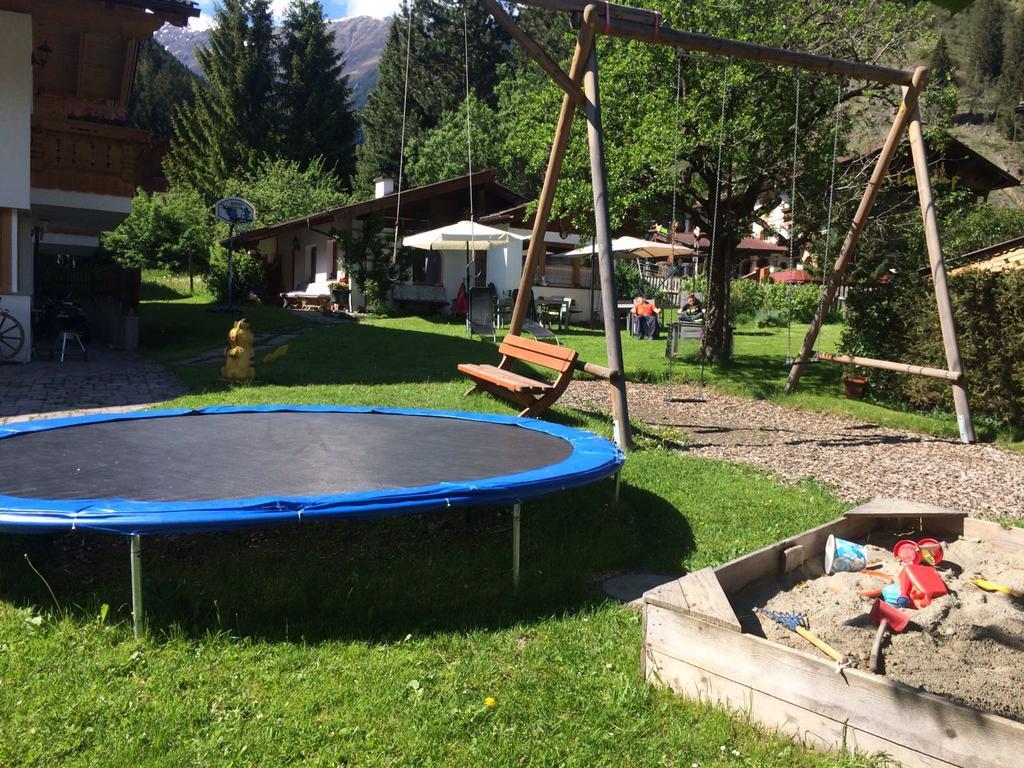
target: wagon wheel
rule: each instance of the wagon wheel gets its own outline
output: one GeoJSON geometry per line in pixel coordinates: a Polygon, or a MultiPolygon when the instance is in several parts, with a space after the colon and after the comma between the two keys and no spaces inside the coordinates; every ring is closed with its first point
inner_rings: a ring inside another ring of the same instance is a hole
{"type": "Polygon", "coordinates": [[[3,312],[0,316],[0,360],[6,360],[13,359],[21,350],[24,344],[25,336],[24,330],[20,322],[9,313],[3,312]]]}

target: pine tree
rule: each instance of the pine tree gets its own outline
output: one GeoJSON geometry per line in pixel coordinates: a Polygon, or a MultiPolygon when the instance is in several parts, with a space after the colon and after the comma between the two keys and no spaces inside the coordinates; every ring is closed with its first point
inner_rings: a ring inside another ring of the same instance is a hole
{"type": "Polygon", "coordinates": [[[168,137],[172,135],[171,117],[174,109],[181,104],[191,105],[193,101],[192,85],[198,79],[191,71],[155,40],[147,39],[140,43],[137,72],[128,107],[129,120],[132,126],[146,130],[158,137],[168,137]]]}
{"type": "Polygon", "coordinates": [[[208,203],[219,197],[225,178],[252,170],[261,157],[275,151],[278,113],[271,97],[275,76],[272,21],[268,0],[224,0],[217,12],[208,47],[197,50],[197,57],[208,87],[193,86],[194,104],[176,109],[172,121],[175,138],[164,164],[165,173],[172,183],[197,190],[208,203]]]}
{"type": "Polygon", "coordinates": [[[930,61],[930,67],[932,74],[932,81],[938,85],[946,85],[955,82],[956,64],[951,55],[945,35],[941,33],[932,54],[930,61]]]}
{"type": "MultiPolygon", "coordinates": [[[[440,123],[443,115],[465,103],[464,4],[459,0],[418,0],[412,10],[406,1],[393,23],[379,64],[377,84],[369,96],[361,118],[365,142],[358,150],[357,177],[360,187],[368,189],[375,175],[382,174],[397,175],[399,163],[406,55],[406,37],[411,18],[411,53],[409,71],[407,138],[421,137],[440,123]]],[[[470,89],[491,108],[496,104],[495,88],[499,68],[509,57],[510,41],[480,4],[470,3],[465,6],[468,12],[469,62],[470,89]]]]}
{"type": "Polygon", "coordinates": [[[326,167],[346,181],[354,171],[354,156],[358,127],[350,102],[352,93],[347,76],[343,74],[343,56],[333,48],[334,33],[328,29],[321,3],[317,0],[293,0],[289,6],[282,26],[278,56],[280,76],[276,88],[283,116],[283,123],[280,150],[285,158],[297,161],[304,168],[315,158],[322,155],[326,167]]]}
{"type": "Polygon", "coordinates": [[[1000,101],[998,112],[1000,126],[1007,136],[1013,138],[1015,134],[1014,130],[1019,117],[1014,110],[1024,99],[1024,10],[1012,15],[1005,40],[1005,48],[999,85],[1000,101]]]}
{"type": "Polygon", "coordinates": [[[981,81],[990,81],[999,77],[1002,64],[1004,45],[1004,25],[1006,14],[1005,0],[979,0],[973,7],[968,40],[968,54],[974,75],[981,81]]]}

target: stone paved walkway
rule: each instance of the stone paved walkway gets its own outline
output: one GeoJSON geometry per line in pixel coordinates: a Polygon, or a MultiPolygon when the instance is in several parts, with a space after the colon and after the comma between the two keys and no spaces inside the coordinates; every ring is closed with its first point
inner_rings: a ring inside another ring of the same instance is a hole
{"type": "Polygon", "coordinates": [[[64,363],[51,361],[45,356],[27,364],[0,364],[0,423],[92,413],[141,409],[185,394],[186,390],[168,371],[136,354],[109,350],[97,345],[89,345],[87,362],[69,351],[64,363]]]}

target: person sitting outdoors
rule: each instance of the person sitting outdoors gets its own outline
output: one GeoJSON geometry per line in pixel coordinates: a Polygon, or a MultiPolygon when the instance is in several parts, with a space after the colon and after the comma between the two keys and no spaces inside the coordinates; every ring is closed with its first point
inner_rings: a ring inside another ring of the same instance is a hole
{"type": "Polygon", "coordinates": [[[659,325],[658,315],[662,312],[652,301],[648,301],[642,296],[637,296],[634,301],[633,310],[635,335],[642,339],[656,339],[659,325]]]}
{"type": "Polygon", "coordinates": [[[694,293],[689,293],[686,302],[681,311],[681,319],[686,322],[695,323],[703,323],[705,319],[705,315],[703,307],[700,301],[694,293]]]}

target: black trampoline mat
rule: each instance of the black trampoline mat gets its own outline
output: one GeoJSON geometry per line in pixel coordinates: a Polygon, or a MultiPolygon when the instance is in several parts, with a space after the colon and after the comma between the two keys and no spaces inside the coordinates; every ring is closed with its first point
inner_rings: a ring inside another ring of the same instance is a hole
{"type": "Polygon", "coordinates": [[[142,501],[201,501],[263,497],[294,497],[357,493],[486,479],[551,466],[569,457],[574,449],[568,441],[542,432],[517,426],[455,418],[375,413],[293,412],[243,412],[146,418],[84,424],[20,434],[0,440],[0,495],[57,500],[121,498],[142,501]]]}

